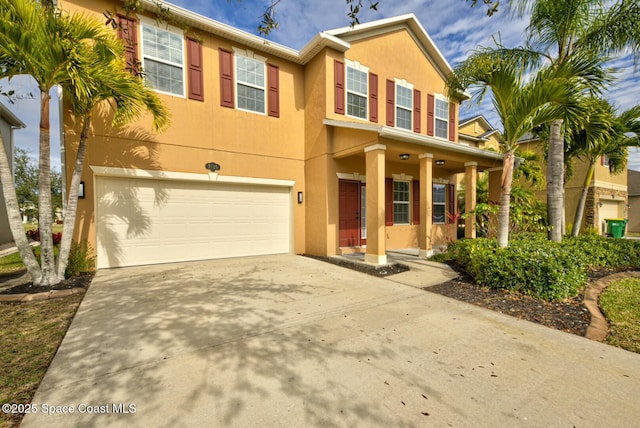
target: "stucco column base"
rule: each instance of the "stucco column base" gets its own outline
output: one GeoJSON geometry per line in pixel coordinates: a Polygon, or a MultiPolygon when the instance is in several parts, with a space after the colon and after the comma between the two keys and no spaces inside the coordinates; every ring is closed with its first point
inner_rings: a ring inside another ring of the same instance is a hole
{"type": "Polygon", "coordinates": [[[369,253],[365,254],[365,263],[366,263],[378,266],[380,265],[384,265],[388,264],[386,253],[385,255],[367,254],[369,253]]]}
{"type": "Polygon", "coordinates": [[[418,253],[419,258],[421,258],[426,259],[432,257],[434,253],[433,249],[428,250],[420,249],[419,250],[419,255],[418,253]]]}

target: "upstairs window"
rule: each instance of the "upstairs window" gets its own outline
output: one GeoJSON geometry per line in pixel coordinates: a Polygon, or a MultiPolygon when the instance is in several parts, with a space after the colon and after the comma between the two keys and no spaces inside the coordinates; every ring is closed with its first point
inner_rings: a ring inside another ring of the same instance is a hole
{"type": "Polygon", "coordinates": [[[442,98],[436,97],[435,100],[435,136],[440,138],[447,139],[448,137],[449,123],[449,104],[448,100],[442,98]]]}
{"type": "Polygon", "coordinates": [[[413,106],[413,86],[405,82],[396,81],[396,127],[409,130],[412,130],[413,106]]]}
{"type": "Polygon", "coordinates": [[[184,49],[184,41],[183,36],[179,31],[171,28],[163,29],[142,20],[142,52],[145,77],[150,83],[152,87],[158,91],[179,96],[185,96],[184,49]]]}
{"type": "Polygon", "coordinates": [[[240,109],[265,114],[265,110],[266,100],[265,96],[266,92],[265,84],[266,66],[265,67],[266,59],[256,55],[252,58],[247,56],[236,54],[235,59],[236,68],[237,104],[237,108],[240,109]]]}
{"type": "Polygon", "coordinates": [[[401,181],[393,180],[393,224],[410,224],[410,191],[409,189],[410,181],[401,181]]]}
{"type": "Polygon", "coordinates": [[[366,120],[368,117],[367,107],[368,103],[368,69],[360,64],[346,60],[347,65],[346,94],[347,115],[350,116],[366,120]]]}

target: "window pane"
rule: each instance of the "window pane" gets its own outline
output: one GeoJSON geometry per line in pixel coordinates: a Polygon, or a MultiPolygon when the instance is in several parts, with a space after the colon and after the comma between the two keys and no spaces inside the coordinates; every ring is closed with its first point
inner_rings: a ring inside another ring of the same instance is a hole
{"type": "Polygon", "coordinates": [[[433,187],[433,200],[434,202],[445,203],[446,201],[446,189],[445,185],[441,184],[434,184],[433,187]]]}
{"type": "Polygon", "coordinates": [[[412,115],[411,111],[404,109],[400,107],[396,107],[396,126],[403,129],[412,130],[412,115]]]}
{"type": "Polygon", "coordinates": [[[183,67],[183,45],[181,36],[162,29],[146,25],[142,25],[143,49],[143,62],[145,74],[145,78],[150,82],[152,87],[157,90],[178,95],[184,95],[183,67]]]}
{"type": "Polygon", "coordinates": [[[441,224],[445,223],[445,205],[434,205],[433,208],[433,222],[437,224],[439,223],[441,224]]]}
{"type": "Polygon", "coordinates": [[[367,73],[354,69],[350,67],[347,67],[347,91],[356,92],[362,95],[367,95],[367,73]]]}
{"type": "Polygon", "coordinates": [[[411,110],[413,106],[412,94],[412,90],[408,88],[398,85],[396,85],[396,104],[405,108],[411,110]]]}
{"type": "Polygon", "coordinates": [[[160,91],[181,95],[183,94],[183,74],[181,68],[162,63],[145,58],[144,62],[145,78],[151,83],[152,87],[160,91]]]}
{"type": "Polygon", "coordinates": [[[446,101],[436,98],[436,109],[435,116],[438,118],[445,119],[443,120],[448,120],[449,112],[449,103],[446,101]]]}
{"type": "Polygon", "coordinates": [[[394,204],[394,224],[409,224],[409,204],[394,204]]]}
{"type": "Polygon", "coordinates": [[[409,182],[403,181],[394,181],[394,202],[402,202],[409,201],[409,182]]]}
{"type": "Polygon", "coordinates": [[[448,123],[442,120],[436,118],[435,123],[435,135],[438,137],[444,138],[448,138],[448,123]]]}
{"type": "Polygon", "coordinates": [[[365,97],[351,93],[347,93],[347,114],[353,116],[361,118],[366,119],[367,115],[367,101],[366,97],[365,97]]]}
{"type": "Polygon", "coordinates": [[[265,112],[264,91],[259,89],[239,84],[238,85],[238,108],[263,113],[265,112]]]}

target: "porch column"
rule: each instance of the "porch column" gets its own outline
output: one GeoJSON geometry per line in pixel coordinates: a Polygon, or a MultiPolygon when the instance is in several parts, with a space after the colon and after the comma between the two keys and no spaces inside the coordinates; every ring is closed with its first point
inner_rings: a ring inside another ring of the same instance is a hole
{"type": "Polygon", "coordinates": [[[502,167],[498,167],[489,169],[489,178],[488,187],[489,201],[498,204],[500,201],[501,190],[502,184],[502,167]]]}
{"type": "Polygon", "coordinates": [[[476,216],[469,213],[475,210],[477,201],[476,189],[477,183],[477,162],[468,162],[464,164],[465,168],[465,209],[467,216],[465,219],[465,238],[476,238],[476,216]]]}
{"type": "Polygon", "coordinates": [[[433,154],[429,153],[419,154],[420,166],[420,210],[419,245],[419,257],[426,258],[432,255],[432,227],[433,217],[432,198],[433,186],[432,182],[433,174],[433,154]]]}
{"type": "Polygon", "coordinates": [[[366,210],[367,246],[365,257],[365,262],[377,265],[387,264],[386,247],[385,208],[385,156],[386,146],[382,144],[376,144],[365,148],[366,160],[366,210]]]}

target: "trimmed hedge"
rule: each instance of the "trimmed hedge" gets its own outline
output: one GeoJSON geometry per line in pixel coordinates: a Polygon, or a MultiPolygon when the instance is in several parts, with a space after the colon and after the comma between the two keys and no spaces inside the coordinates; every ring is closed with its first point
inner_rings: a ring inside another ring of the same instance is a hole
{"type": "Polygon", "coordinates": [[[588,268],[611,267],[640,268],[640,242],[587,235],[576,238],[567,238],[561,243],[550,242],[544,234],[521,234],[513,237],[507,248],[498,249],[495,239],[460,240],[450,246],[447,257],[459,263],[474,279],[478,284],[522,293],[546,300],[560,300],[577,295],[578,291],[586,284],[588,268]]]}

